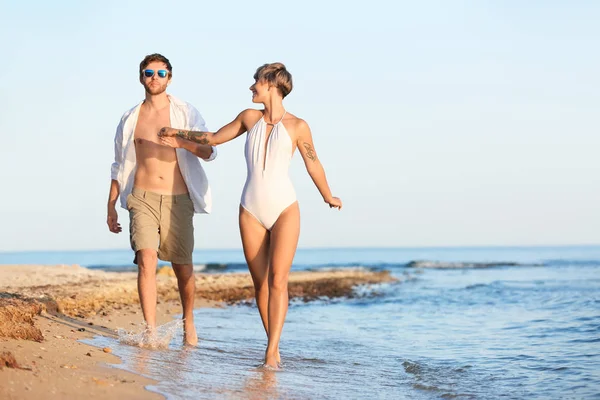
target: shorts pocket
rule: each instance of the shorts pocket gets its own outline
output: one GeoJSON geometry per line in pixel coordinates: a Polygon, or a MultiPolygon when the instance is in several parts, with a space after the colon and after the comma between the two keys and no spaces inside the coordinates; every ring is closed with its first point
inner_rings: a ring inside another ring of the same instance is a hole
{"type": "Polygon", "coordinates": [[[131,207],[131,202],[133,198],[133,196],[131,193],[127,196],[126,201],[126,207],[128,211],[130,210],[132,206],[131,207]]]}

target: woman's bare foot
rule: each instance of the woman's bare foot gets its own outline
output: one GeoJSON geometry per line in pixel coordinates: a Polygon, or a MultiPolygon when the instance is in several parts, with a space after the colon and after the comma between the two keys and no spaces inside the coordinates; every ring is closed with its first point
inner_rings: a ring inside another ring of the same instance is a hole
{"type": "Polygon", "coordinates": [[[184,322],[184,344],[188,346],[196,346],[198,342],[198,339],[195,327],[193,320],[188,322],[186,319],[184,322]]]}
{"type": "Polygon", "coordinates": [[[276,354],[267,354],[265,355],[265,359],[264,366],[275,370],[279,369],[280,365],[279,355],[278,353],[276,354]]]}

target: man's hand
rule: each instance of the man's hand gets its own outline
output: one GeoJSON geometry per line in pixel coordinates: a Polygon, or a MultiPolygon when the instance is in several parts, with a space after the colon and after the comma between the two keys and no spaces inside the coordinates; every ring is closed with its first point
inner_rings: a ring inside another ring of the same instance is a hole
{"type": "Polygon", "coordinates": [[[178,131],[179,130],[172,128],[168,127],[164,127],[159,131],[158,136],[161,137],[172,137],[177,135],[178,131]]]}
{"type": "Polygon", "coordinates": [[[175,148],[180,148],[184,147],[183,143],[183,139],[182,139],[178,137],[174,137],[170,136],[164,137],[160,136],[162,137],[159,137],[160,144],[170,147],[175,148]]]}
{"type": "Polygon", "coordinates": [[[122,231],[122,229],[119,223],[118,222],[118,215],[116,210],[115,207],[111,207],[109,206],[108,210],[107,223],[109,230],[114,233],[118,233],[122,231]]]}

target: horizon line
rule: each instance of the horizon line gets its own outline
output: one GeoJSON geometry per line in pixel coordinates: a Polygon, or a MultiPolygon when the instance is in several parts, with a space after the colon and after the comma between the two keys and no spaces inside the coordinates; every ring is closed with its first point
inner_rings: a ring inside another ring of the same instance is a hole
{"type": "MultiPolygon", "coordinates": [[[[600,243],[584,243],[580,244],[543,244],[529,245],[525,244],[521,245],[429,245],[407,246],[354,246],[310,247],[298,247],[296,251],[303,250],[389,250],[394,249],[398,250],[402,249],[406,250],[423,249],[479,249],[502,248],[551,248],[580,247],[600,247],[600,243]]],[[[0,254],[22,253],[65,252],[93,252],[116,251],[133,251],[129,248],[99,248],[95,249],[61,249],[51,250],[47,249],[0,251],[0,254]]],[[[194,251],[242,251],[241,244],[239,247],[217,248],[194,248],[194,251]]]]}

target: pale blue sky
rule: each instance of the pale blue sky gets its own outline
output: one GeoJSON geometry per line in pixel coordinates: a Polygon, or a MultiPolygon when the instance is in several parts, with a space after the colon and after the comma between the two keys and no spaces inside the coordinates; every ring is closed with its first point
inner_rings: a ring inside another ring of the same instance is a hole
{"type": "MultiPolygon", "coordinates": [[[[332,211],[323,202],[296,153],[291,170],[303,217],[300,247],[375,246],[534,245],[600,243],[600,52],[600,3],[592,1],[295,1],[291,2],[107,1],[0,1],[0,31],[3,67],[0,79],[0,159],[2,175],[0,251],[128,248],[128,230],[116,236],[107,230],[105,219],[115,128],[123,112],[140,101],[144,93],[137,79],[138,63],[147,54],[160,51],[172,61],[174,76],[169,92],[196,105],[212,130],[230,121],[240,110],[252,106],[249,88],[255,68],[266,62],[283,61],[293,75],[295,86],[284,105],[309,123],[333,192],[345,202],[342,212],[332,211]]],[[[242,137],[221,147],[218,159],[205,165],[213,192],[213,214],[195,216],[196,248],[239,248],[237,208],[246,173],[242,137]]],[[[121,224],[128,227],[127,211],[119,209],[121,224]]]]}

